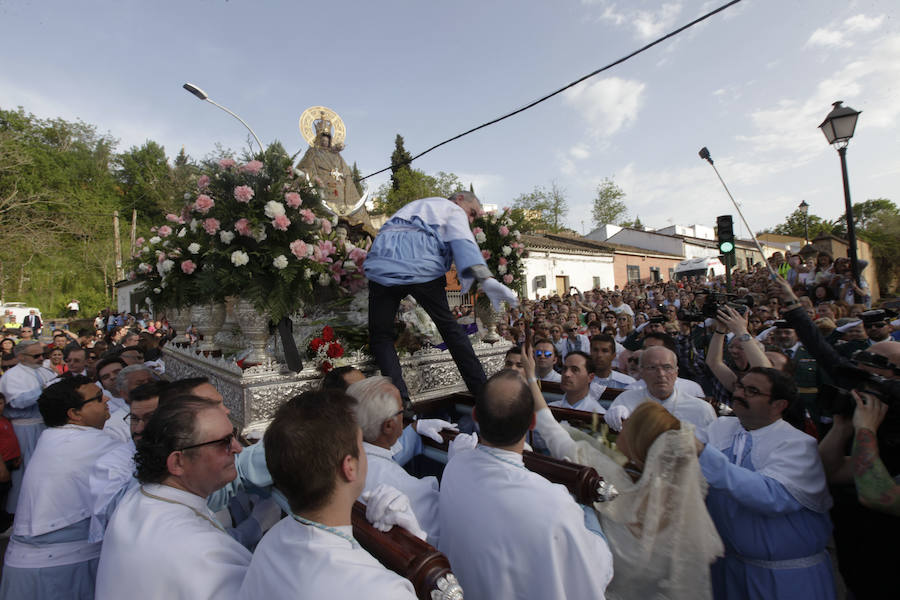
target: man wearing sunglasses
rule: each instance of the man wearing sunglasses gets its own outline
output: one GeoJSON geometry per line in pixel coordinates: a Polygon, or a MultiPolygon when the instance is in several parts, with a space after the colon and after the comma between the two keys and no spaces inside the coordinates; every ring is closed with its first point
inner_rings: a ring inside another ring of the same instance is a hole
{"type": "Polygon", "coordinates": [[[557,354],[555,345],[548,339],[538,339],[535,344],[534,354],[535,362],[535,374],[539,380],[558,383],[561,381],[561,374],[554,369],[557,362],[557,354]]]}
{"type": "Polygon", "coordinates": [[[40,435],[45,428],[37,403],[38,398],[46,386],[57,376],[56,372],[42,367],[43,359],[43,347],[37,340],[25,340],[15,346],[14,353],[18,361],[16,365],[10,369],[0,377],[0,392],[6,397],[6,406],[3,413],[12,423],[21,450],[22,458],[22,467],[12,472],[12,487],[7,498],[6,511],[11,514],[15,513],[23,475],[33,453],[40,435]]]}
{"type": "Polygon", "coordinates": [[[11,540],[6,554],[0,598],[58,598],[64,589],[66,598],[89,600],[94,597],[94,580],[100,553],[100,544],[88,541],[89,524],[92,505],[89,480],[97,459],[122,444],[101,431],[109,415],[107,401],[100,388],[87,377],[75,375],[53,384],[44,390],[37,402],[47,428],[40,437],[25,473],[11,540]]]}
{"type": "Polygon", "coordinates": [[[207,497],[236,478],[235,456],[242,450],[231,422],[217,403],[203,398],[185,397],[176,402],[162,403],[144,429],[135,457],[139,484],[128,491],[113,515],[105,534],[97,575],[96,600],[154,598],[183,599],[239,597],[238,593],[251,557],[250,551],[229,535],[207,506],[207,497]]]}

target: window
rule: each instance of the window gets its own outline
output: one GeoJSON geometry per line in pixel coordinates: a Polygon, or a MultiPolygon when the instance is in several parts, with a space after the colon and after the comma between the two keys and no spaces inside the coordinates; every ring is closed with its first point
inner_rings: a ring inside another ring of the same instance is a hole
{"type": "Polygon", "coordinates": [[[671,281],[674,279],[674,268],[669,268],[668,271],[668,280],[671,281]]]}
{"type": "Polygon", "coordinates": [[[660,271],[659,267],[650,267],[650,276],[651,282],[658,282],[661,280],[660,271]]]}
{"type": "Polygon", "coordinates": [[[752,256],[747,256],[745,260],[746,260],[746,269],[748,272],[752,272],[753,266],[753,260],[752,256]]]}
{"type": "Polygon", "coordinates": [[[594,290],[595,289],[599,289],[601,286],[601,278],[598,276],[593,276],[592,281],[593,281],[592,285],[594,290]]]}
{"type": "Polygon", "coordinates": [[[626,265],[627,275],[627,279],[628,283],[639,282],[640,280],[640,267],[636,265],[626,265]]]}

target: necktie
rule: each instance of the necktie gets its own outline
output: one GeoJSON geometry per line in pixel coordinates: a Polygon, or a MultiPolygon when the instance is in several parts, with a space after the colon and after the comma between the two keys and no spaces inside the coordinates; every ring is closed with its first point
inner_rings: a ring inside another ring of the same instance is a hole
{"type": "Polygon", "coordinates": [[[752,438],[748,432],[742,429],[735,437],[735,440],[732,448],[734,453],[733,462],[735,465],[741,466],[743,455],[752,448],[752,438]]]}

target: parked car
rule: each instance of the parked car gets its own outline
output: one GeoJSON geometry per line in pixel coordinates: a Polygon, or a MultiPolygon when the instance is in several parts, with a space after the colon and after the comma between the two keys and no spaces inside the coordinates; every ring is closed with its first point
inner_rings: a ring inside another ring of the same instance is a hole
{"type": "Polygon", "coordinates": [[[33,307],[26,306],[24,302],[9,302],[4,304],[0,305],[0,319],[2,319],[2,324],[13,323],[20,325],[32,309],[43,319],[40,309],[33,307]]]}

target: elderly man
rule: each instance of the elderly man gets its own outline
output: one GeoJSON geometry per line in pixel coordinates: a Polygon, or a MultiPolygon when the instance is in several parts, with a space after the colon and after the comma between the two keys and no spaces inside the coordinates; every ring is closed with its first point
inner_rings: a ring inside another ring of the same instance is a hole
{"type": "Polygon", "coordinates": [[[713,565],[712,571],[714,598],[757,598],[826,599],[835,597],[833,572],[826,546],[832,532],[828,512],[832,504],[815,439],[782,420],[782,415],[796,399],[796,387],[788,376],[772,368],[754,367],[735,384],[733,409],[737,417],[720,417],[704,432],[698,430],[698,438],[707,440],[705,446],[698,441],[699,461],[709,485],[707,506],[726,547],[726,556],[713,565]]]}
{"type": "Polygon", "coordinates": [[[585,527],[585,514],[563,486],[551,483],[524,467],[522,455],[526,434],[535,425],[531,391],[523,378],[512,371],[501,371],[490,379],[476,402],[473,414],[480,427],[481,443],[475,447],[456,449],[457,444],[451,445],[451,456],[443,474],[440,496],[441,549],[448,557],[468,599],[531,598],[546,600],[601,598],[613,575],[611,554],[604,538],[585,527]]]}
{"type": "Polygon", "coordinates": [[[554,369],[557,361],[557,350],[553,342],[545,338],[536,340],[534,347],[535,367],[535,374],[540,380],[557,383],[561,381],[561,374],[554,369]]]}
{"type": "Polygon", "coordinates": [[[678,419],[692,423],[697,429],[702,430],[716,419],[716,413],[710,404],[683,391],[677,389],[676,384],[678,371],[676,354],[664,346],[652,346],[642,351],[640,358],[640,374],[644,387],[629,389],[619,395],[610,406],[606,414],[606,422],[615,430],[621,430],[623,420],[641,403],[647,401],[658,402],[678,419]]]}
{"type": "Polygon", "coordinates": [[[388,570],[359,545],[353,537],[351,514],[353,505],[363,491],[367,475],[367,457],[360,428],[353,418],[353,399],[340,392],[309,391],[288,401],[280,407],[265,434],[266,456],[277,487],[286,495],[290,505],[290,515],[274,526],[257,547],[239,595],[234,597],[247,598],[279,598],[347,600],[362,598],[414,600],[416,596],[409,581],[388,570]]]}
{"type": "Polygon", "coordinates": [[[22,462],[21,468],[12,471],[12,487],[7,498],[6,511],[11,514],[15,513],[23,475],[37,444],[38,438],[45,427],[36,403],[43,390],[56,376],[56,372],[42,367],[43,359],[43,347],[38,341],[27,340],[19,343],[13,348],[18,363],[0,377],[0,391],[7,400],[3,415],[11,421],[21,450],[22,462]]]}
{"type": "Polygon", "coordinates": [[[409,395],[394,346],[393,325],[401,300],[410,294],[433,320],[456,363],[470,392],[477,395],[485,380],[485,374],[467,336],[450,311],[446,295],[446,274],[454,262],[465,294],[476,279],[481,289],[491,300],[497,309],[503,300],[514,306],[518,303],[517,295],[492,277],[470,228],[471,224],[482,211],[478,198],[472,192],[458,192],[447,198],[428,198],[411,202],[402,208],[381,228],[366,258],[364,269],[369,282],[369,328],[371,349],[383,375],[390,376],[405,400],[409,395]]]}
{"type": "Polygon", "coordinates": [[[130,490],[118,505],[106,531],[97,576],[96,599],[158,599],[237,598],[251,555],[247,549],[229,535],[207,507],[207,496],[236,479],[235,455],[242,451],[231,422],[216,403],[202,398],[183,398],[178,401],[160,406],[144,430],[135,458],[140,485],[130,490]]]}
{"type": "Polygon", "coordinates": [[[43,323],[41,317],[37,313],[35,309],[30,309],[28,314],[23,319],[22,325],[25,327],[31,328],[35,336],[40,336],[43,323]]]}
{"type": "Polygon", "coordinates": [[[60,597],[89,600],[94,598],[94,585],[101,544],[87,541],[92,501],[88,481],[97,459],[121,444],[100,431],[109,415],[106,400],[99,387],[86,377],[74,375],[46,388],[37,402],[48,429],[41,435],[24,477],[10,545],[6,552],[0,596],[4,600],[46,599],[60,597]]]}
{"type": "MultiPolygon", "coordinates": [[[[369,466],[364,491],[373,491],[381,484],[387,484],[405,494],[409,499],[412,511],[420,525],[426,532],[429,542],[436,547],[439,534],[439,523],[437,518],[439,485],[437,479],[431,476],[420,479],[410,475],[394,461],[391,449],[403,434],[402,401],[399,391],[387,377],[379,376],[365,379],[348,387],[347,394],[357,400],[354,410],[356,420],[363,432],[363,448],[369,460],[369,466]]],[[[413,427],[434,429],[432,421],[439,423],[438,428],[445,424],[454,429],[452,424],[436,420],[418,420],[413,427]]],[[[435,432],[436,440],[443,439],[435,432]]]]}
{"type": "Polygon", "coordinates": [[[558,406],[572,409],[602,414],[606,411],[599,403],[597,399],[591,392],[591,383],[594,377],[595,369],[591,356],[581,351],[573,351],[566,356],[560,386],[564,394],[562,399],[550,403],[551,406],[558,406]]]}

